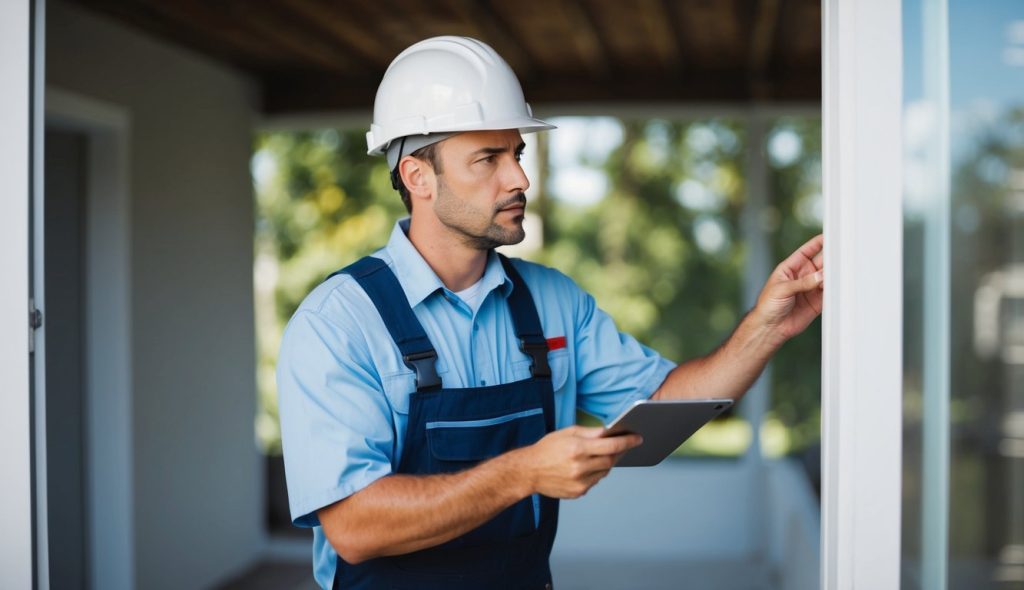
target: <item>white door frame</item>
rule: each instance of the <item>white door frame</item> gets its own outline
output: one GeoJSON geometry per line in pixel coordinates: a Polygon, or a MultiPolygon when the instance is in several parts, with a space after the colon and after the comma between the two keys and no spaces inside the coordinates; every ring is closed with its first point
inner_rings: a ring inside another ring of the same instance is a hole
{"type": "MultiPolygon", "coordinates": [[[[126,109],[49,86],[46,90],[46,126],[81,133],[86,137],[86,182],[83,215],[85,227],[85,299],[84,318],[86,380],[83,385],[85,416],[86,458],[85,507],[90,588],[128,589],[134,586],[132,452],[131,313],[129,158],[130,117],[126,109]]],[[[36,271],[37,290],[41,289],[42,272],[36,271]]]]}
{"type": "Polygon", "coordinates": [[[0,129],[5,130],[0,136],[0,270],[3,274],[3,286],[0,290],[0,450],[0,470],[4,481],[0,491],[0,586],[13,589],[27,589],[33,586],[33,512],[29,330],[28,323],[29,299],[29,210],[30,199],[31,91],[32,61],[31,40],[33,3],[29,0],[0,2],[0,129]]]}
{"type": "Polygon", "coordinates": [[[821,587],[832,590],[854,588],[899,589],[900,563],[902,428],[902,54],[901,3],[890,0],[824,0],[823,5],[823,179],[825,202],[825,307],[823,331],[822,436],[823,440],[822,539],[821,587]]]}

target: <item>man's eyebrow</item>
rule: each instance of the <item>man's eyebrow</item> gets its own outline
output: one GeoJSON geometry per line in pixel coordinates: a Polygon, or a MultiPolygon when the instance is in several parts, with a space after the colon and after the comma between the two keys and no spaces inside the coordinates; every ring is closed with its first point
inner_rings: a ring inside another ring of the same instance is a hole
{"type": "MultiPolygon", "coordinates": [[[[501,147],[484,147],[472,152],[471,157],[475,157],[479,155],[492,155],[504,153],[509,151],[508,147],[503,146],[501,147]]],[[[513,151],[518,154],[522,152],[525,148],[525,142],[520,142],[513,151]]]]}

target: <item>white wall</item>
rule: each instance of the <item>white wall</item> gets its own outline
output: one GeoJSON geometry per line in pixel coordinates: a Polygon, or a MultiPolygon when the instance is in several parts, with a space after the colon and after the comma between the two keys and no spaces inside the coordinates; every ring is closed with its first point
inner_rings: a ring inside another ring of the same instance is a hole
{"type": "Polygon", "coordinates": [[[742,460],[715,460],[681,459],[666,461],[657,467],[637,469],[623,468],[615,469],[583,498],[560,503],[558,534],[553,551],[552,561],[578,559],[695,560],[710,559],[743,561],[761,550],[750,526],[762,504],[751,496],[761,491],[749,489],[749,470],[742,460]]]}
{"type": "Polygon", "coordinates": [[[134,533],[136,586],[143,588],[197,588],[207,586],[240,569],[257,557],[263,543],[262,466],[254,443],[253,420],[255,410],[252,245],[253,204],[248,170],[255,91],[249,80],[229,69],[66,4],[48,3],[47,84],[125,108],[131,118],[130,157],[132,303],[130,317],[133,344],[132,407],[134,533]]]}
{"type": "Polygon", "coordinates": [[[0,582],[0,587],[13,589],[32,588],[32,564],[29,363],[29,333],[27,323],[29,284],[29,134],[30,2],[0,2],[0,128],[5,131],[0,137],[0,270],[3,274],[3,286],[0,290],[0,450],[0,472],[3,478],[0,487],[0,582]]]}

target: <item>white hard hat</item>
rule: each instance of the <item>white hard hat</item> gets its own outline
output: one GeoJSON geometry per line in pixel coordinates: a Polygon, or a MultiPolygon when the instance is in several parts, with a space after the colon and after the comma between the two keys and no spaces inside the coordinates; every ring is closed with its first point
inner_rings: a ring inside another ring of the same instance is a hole
{"type": "Polygon", "coordinates": [[[378,88],[375,100],[373,122],[367,135],[368,155],[382,155],[392,141],[407,136],[482,130],[518,129],[523,133],[555,128],[554,126],[533,117],[529,105],[525,102],[520,84],[511,68],[491,47],[480,41],[467,37],[441,36],[424,40],[409,47],[396,57],[387,70],[378,88]]]}

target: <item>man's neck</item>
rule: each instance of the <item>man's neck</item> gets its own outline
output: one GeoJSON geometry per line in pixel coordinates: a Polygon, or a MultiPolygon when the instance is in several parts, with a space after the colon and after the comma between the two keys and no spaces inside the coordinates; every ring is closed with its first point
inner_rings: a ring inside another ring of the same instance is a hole
{"type": "Polygon", "coordinates": [[[408,238],[413,245],[446,287],[453,292],[461,291],[473,285],[483,276],[487,262],[488,251],[474,248],[468,245],[449,229],[438,222],[421,221],[414,215],[409,224],[408,238]]]}

